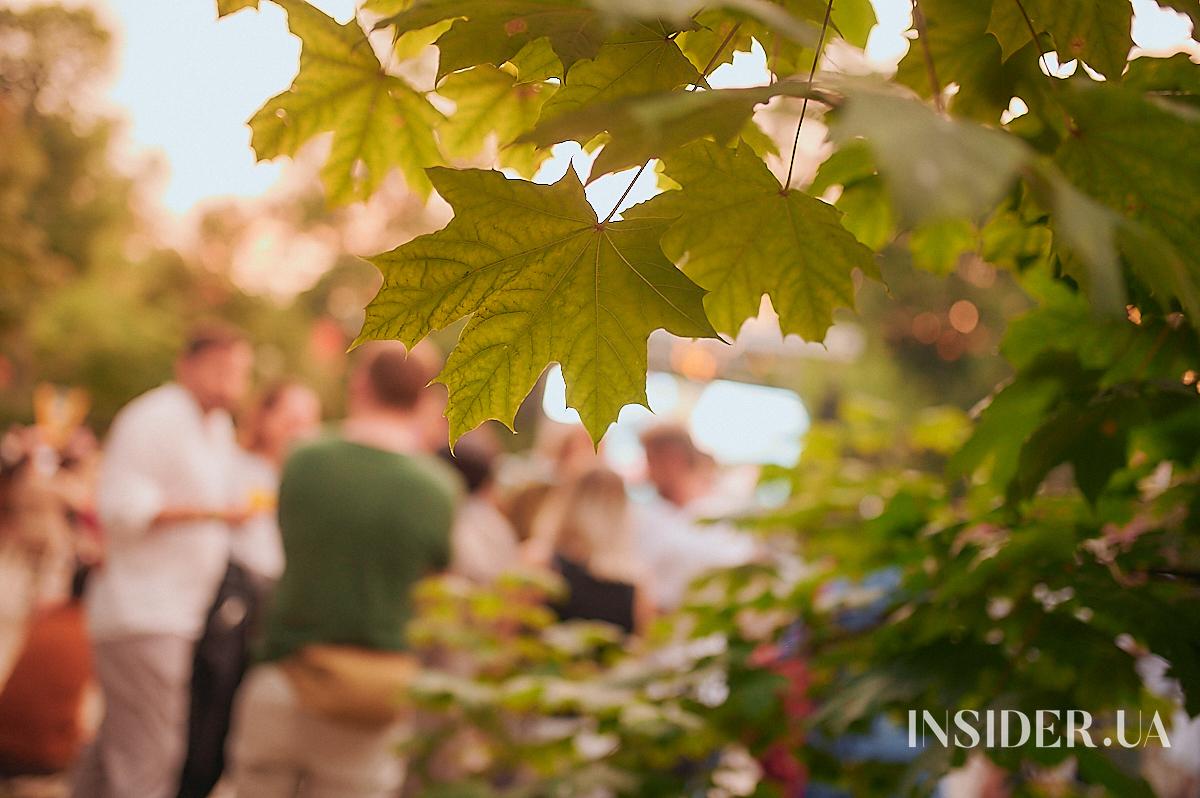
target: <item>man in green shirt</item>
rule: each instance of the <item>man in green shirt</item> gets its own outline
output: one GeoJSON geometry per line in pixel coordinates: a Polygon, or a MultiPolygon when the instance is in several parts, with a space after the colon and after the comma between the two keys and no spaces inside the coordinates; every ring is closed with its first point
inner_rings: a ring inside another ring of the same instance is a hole
{"type": "Polygon", "coordinates": [[[454,509],[460,488],[455,473],[423,450],[434,408],[440,408],[439,397],[426,386],[437,369],[423,353],[408,354],[398,345],[375,345],[353,372],[349,388],[349,417],[338,432],[298,449],[284,466],[279,499],[279,521],[287,562],[264,627],[263,663],[249,672],[239,699],[233,748],[235,783],[239,797],[270,798],[277,796],[377,796],[394,795],[403,779],[403,764],[394,753],[402,724],[357,724],[317,711],[302,701],[292,664],[307,651],[332,644],[372,655],[405,650],[404,628],[411,614],[411,590],[416,581],[447,566],[454,509]]]}

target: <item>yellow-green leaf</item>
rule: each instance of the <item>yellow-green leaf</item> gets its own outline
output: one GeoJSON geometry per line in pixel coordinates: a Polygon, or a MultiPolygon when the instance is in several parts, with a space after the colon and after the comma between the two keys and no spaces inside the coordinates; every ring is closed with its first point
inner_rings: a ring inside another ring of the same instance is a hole
{"type": "Polygon", "coordinates": [[[626,218],[674,220],[661,242],[665,253],[683,265],[684,272],[709,292],[704,301],[708,317],[720,332],[735,335],[745,320],[757,314],[763,294],[770,296],[784,333],[795,333],[810,341],[823,341],[835,308],[854,306],[853,269],[874,270],[873,254],[843,227],[837,209],[800,191],[784,191],[779,181],[745,143],[733,150],[708,141],[698,141],[665,158],[665,174],[682,186],[682,190],[665,192],[626,213],[626,218]]]}
{"type": "Polygon", "coordinates": [[[269,100],[250,120],[253,147],[260,160],[294,155],[305,142],[322,133],[333,132],[332,150],[321,174],[332,204],[365,198],[376,189],[391,168],[399,167],[414,190],[427,195],[430,186],[423,169],[442,161],[432,131],[442,117],[423,96],[398,77],[386,74],[358,24],[353,20],[342,26],[303,0],[276,0],[288,13],[289,28],[302,42],[299,72],[289,90],[269,100]]]}
{"type": "Polygon", "coordinates": [[[359,341],[395,338],[410,345],[466,316],[470,318],[438,379],[450,389],[447,411],[452,440],[486,420],[495,418],[511,426],[519,406],[549,362],[562,364],[568,404],[578,410],[593,439],[597,442],[625,404],[646,403],[647,336],[657,328],[685,336],[715,336],[702,308],[703,291],[669,262],[658,245],[666,220],[643,220],[600,223],[572,169],[551,187],[506,178],[497,171],[430,169],[433,185],[455,210],[455,218],[441,231],[423,236],[371,260],[383,274],[383,286],[369,306],[359,341]]]}
{"type": "Polygon", "coordinates": [[[581,61],[571,67],[561,88],[545,107],[543,116],[550,118],[585,107],[616,100],[624,97],[644,95],[660,91],[668,91],[685,84],[702,82],[700,74],[675,43],[670,30],[660,23],[648,23],[635,26],[628,32],[612,38],[603,45],[595,58],[581,61]]]}
{"type": "Polygon", "coordinates": [[[245,8],[251,8],[258,9],[258,0],[217,0],[217,9],[218,17],[223,17],[245,8]]]}
{"type": "Polygon", "coordinates": [[[503,148],[535,123],[545,100],[556,90],[553,85],[538,82],[520,83],[509,73],[487,64],[447,76],[437,92],[455,102],[455,110],[439,130],[440,139],[447,154],[453,157],[471,157],[481,150],[490,134],[495,133],[497,144],[503,148]]]}
{"type": "MultiPolygon", "coordinates": [[[[1000,43],[988,32],[990,4],[957,0],[922,0],[921,8],[926,17],[925,42],[914,41],[899,65],[895,79],[927,97],[933,94],[932,76],[926,59],[926,47],[933,64],[939,90],[944,90],[952,83],[958,83],[959,89],[949,101],[950,108],[957,115],[970,117],[995,124],[1017,91],[1017,82],[1029,73],[1038,80],[1047,80],[1037,69],[1034,48],[1020,58],[1005,64],[1000,43]]],[[[1015,0],[996,0],[998,6],[1015,0]]],[[[1125,2],[1125,0],[1102,0],[1106,2],[1125,2]]]]}
{"type": "Polygon", "coordinates": [[[526,44],[547,36],[554,51],[563,64],[568,67],[579,59],[595,57],[608,30],[603,17],[589,4],[575,0],[416,0],[411,7],[384,21],[401,33],[429,26],[446,19],[458,20],[438,40],[439,52],[438,80],[452,72],[482,63],[499,66],[513,58],[526,44]]]}

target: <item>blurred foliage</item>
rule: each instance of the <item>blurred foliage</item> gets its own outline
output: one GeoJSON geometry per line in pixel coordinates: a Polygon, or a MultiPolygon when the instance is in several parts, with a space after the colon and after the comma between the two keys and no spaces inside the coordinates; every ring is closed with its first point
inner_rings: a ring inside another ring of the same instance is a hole
{"type": "MultiPolygon", "coordinates": [[[[251,212],[234,206],[211,207],[199,218],[195,247],[182,252],[157,246],[153,226],[143,215],[145,173],[124,174],[112,165],[112,151],[120,124],[94,112],[95,93],[112,63],[112,38],[90,9],[42,5],[19,10],[0,9],[0,133],[6,144],[0,152],[0,424],[31,419],[31,388],[42,380],[85,387],[93,399],[89,422],[102,431],[117,410],[133,396],[171,377],[173,358],[188,327],[201,319],[219,317],[243,327],[257,346],[259,379],[267,381],[288,375],[305,379],[320,390],[329,408],[341,407],[343,355],[350,334],[361,322],[361,309],[377,280],[365,264],[345,257],[312,288],[288,304],[244,291],[230,277],[234,246],[246,232],[251,212]]],[[[290,206],[273,210],[292,230],[318,229],[330,223],[330,211],[302,195],[285,200],[290,206]]]]}

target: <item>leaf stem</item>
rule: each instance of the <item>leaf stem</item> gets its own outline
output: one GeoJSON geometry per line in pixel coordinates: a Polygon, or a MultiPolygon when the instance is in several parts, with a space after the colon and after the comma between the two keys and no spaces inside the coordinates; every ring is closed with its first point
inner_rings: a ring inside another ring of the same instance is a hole
{"type": "Polygon", "coordinates": [[[1039,59],[1050,80],[1054,80],[1054,75],[1046,59],[1047,51],[1042,49],[1040,38],[1035,28],[1032,20],[1021,0],[1014,0],[1027,26],[1032,38],[1035,47],[1039,53],[1039,59]]]}
{"type": "MultiPolygon", "coordinates": [[[[800,118],[796,127],[786,180],[783,185],[784,194],[789,190],[792,179],[800,134],[809,102],[809,97],[806,93],[802,104],[800,118]]],[[[808,88],[810,92],[821,55],[822,47],[831,17],[833,0],[828,1],[823,22],[816,47],[808,79],[808,88]]]]}
{"type": "Polygon", "coordinates": [[[645,161],[638,169],[616,202],[599,225],[605,225],[610,222],[629,194],[640,177],[651,161],[645,161]]]}
{"type": "Polygon", "coordinates": [[[921,45],[926,69],[935,106],[939,113],[943,113],[945,109],[944,98],[942,94],[942,87],[938,77],[927,32],[926,19],[920,7],[920,0],[913,0],[913,11],[914,23],[921,45]]]}
{"type": "MultiPolygon", "coordinates": [[[[737,33],[743,23],[739,21],[731,27],[729,31],[716,49],[701,73],[701,80],[707,77],[709,73],[714,67],[719,59],[721,54],[737,33]]],[[[599,224],[604,225],[611,221],[649,164],[649,160],[641,165],[612,208],[599,224]]],[[[698,84],[694,84],[687,90],[694,91],[698,84]]]]}

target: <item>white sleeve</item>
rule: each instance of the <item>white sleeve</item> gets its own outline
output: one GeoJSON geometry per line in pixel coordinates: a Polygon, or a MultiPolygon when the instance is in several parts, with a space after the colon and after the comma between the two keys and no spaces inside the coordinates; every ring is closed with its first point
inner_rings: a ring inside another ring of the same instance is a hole
{"type": "Polygon", "coordinates": [[[101,464],[97,490],[97,513],[106,535],[113,541],[134,539],[147,533],[153,521],[165,507],[164,492],[160,482],[162,471],[155,466],[164,438],[156,419],[134,413],[118,417],[108,437],[101,464]]]}

